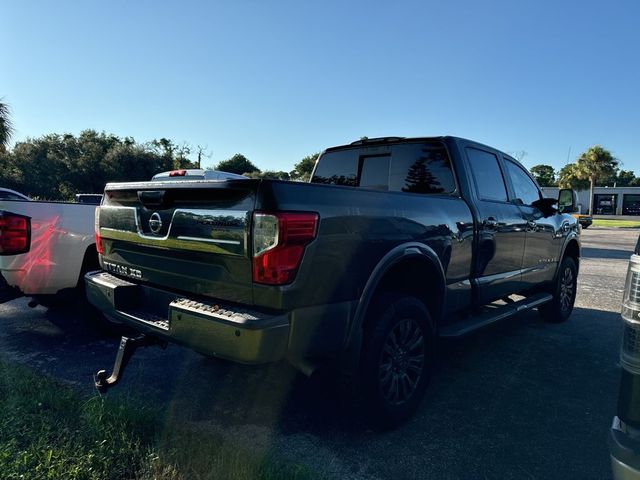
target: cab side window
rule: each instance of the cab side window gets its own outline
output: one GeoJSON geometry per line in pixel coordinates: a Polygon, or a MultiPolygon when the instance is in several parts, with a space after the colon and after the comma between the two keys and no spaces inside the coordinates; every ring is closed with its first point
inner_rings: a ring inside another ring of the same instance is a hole
{"type": "Polygon", "coordinates": [[[507,159],[505,159],[506,169],[514,189],[515,197],[515,203],[531,206],[533,203],[541,198],[540,191],[534,182],[524,170],[518,165],[507,159]]]}

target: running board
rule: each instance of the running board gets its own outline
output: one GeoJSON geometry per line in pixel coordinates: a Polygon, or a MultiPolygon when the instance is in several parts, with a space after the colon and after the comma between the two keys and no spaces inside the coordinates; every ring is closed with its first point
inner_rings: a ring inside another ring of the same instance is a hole
{"type": "Polygon", "coordinates": [[[470,317],[440,329],[439,336],[442,338],[450,338],[463,336],[515,315],[542,305],[552,300],[552,295],[547,293],[536,294],[515,302],[506,304],[470,317]]]}

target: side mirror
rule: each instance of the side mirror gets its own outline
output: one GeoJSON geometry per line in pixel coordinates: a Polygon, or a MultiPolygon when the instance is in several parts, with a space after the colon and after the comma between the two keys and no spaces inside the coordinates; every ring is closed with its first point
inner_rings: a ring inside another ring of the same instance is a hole
{"type": "Polygon", "coordinates": [[[571,189],[562,189],[559,191],[558,204],[558,208],[561,213],[573,213],[577,212],[577,195],[575,191],[571,189]]]}

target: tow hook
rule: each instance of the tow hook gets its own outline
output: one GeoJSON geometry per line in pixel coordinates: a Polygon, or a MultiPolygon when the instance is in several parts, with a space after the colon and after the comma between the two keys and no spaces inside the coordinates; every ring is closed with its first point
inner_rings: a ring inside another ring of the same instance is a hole
{"type": "Polygon", "coordinates": [[[106,370],[101,370],[96,373],[94,377],[94,382],[95,386],[100,393],[106,393],[108,389],[117,384],[122,377],[126,366],[133,355],[138,348],[156,345],[166,348],[167,342],[154,337],[141,334],[141,335],[132,338],[124,336],[121,338],[113,370],[110,376],[107,376],[106,370]]]}

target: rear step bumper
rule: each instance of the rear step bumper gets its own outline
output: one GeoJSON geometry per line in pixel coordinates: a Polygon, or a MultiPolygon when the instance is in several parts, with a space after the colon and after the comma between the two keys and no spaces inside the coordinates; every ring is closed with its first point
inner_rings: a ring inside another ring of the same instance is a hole
{"type": "Polygon", "coordinates": [[[270,315],[223,304],[203,303],[171,292],[129,282],[102,271],[85,274],[86,289],[89,302],[107,315],[142,332],[187,346],[201,353],[242,363],[253,364],[265,363],[280,360],[286,355],[289,335],[289,320],[287,315],[270,315]]]}

